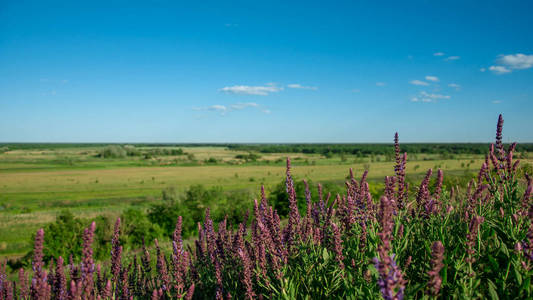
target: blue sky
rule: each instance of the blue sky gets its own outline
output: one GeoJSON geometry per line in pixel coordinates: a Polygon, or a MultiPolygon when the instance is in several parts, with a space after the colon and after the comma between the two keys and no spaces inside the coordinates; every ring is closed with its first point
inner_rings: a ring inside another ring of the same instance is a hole
{"type": "Polygon", "coordinates": [[[7,142],[391,142],[395,130],[404,142],[492,141],[498,114],[504,113],[504,141],[533,142],[532,110],[533,106],[533,1],[523,1],[192,1],[5,1],[0,1],[0,141],[7,142]]]}

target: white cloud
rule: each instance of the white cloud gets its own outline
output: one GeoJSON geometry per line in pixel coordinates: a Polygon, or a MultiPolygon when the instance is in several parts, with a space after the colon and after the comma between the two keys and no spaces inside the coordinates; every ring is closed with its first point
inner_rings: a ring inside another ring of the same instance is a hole
{"type": "Polygon", "coordinates": [[[462,87],[458,84],[454,83],[451,83],[447,85],[450,86],[448,87],[455,88],[457,90],[458,90],[462,87]]]}
{"type": "Polygon", "coordinates": [[[441,52],[437,52],[432,55],[437,56],[442,56],[446,54],[442,52],[441,52]]]}
{"type": "Polygon", "coordinates": [[[211,105],[213,106],[209,106],[208,109],[209,110],[222,111],[226,111],[227,109],[227,107],[223,105],[211,105]]]}
{"type": "Polygon", "coordinates": [[[419,80],[412,80],[408,83],[415,85],[422,86],[428,86],[429,84],[429,83],[419,80]]]}
{"type": "Polygon", "coordinates": [[[419,94],[422,95],[424,97],[432,99],[449,99],[452,98],[448,95],[436,94],[432,93],[428,93],[424,91],[423,91],[419,94]]]}
{"type": "Polygon", "coordinates": [[[376,86],[385,86],[386,84],[387,83],[381,82],[376,82],[376,86]]]}
{"type": "Polygon", "coordinates": [[[493,100],[492,103],[495,104],[499,104],[502,102],[499,100],[493,100]]]}
{"type": "Polygon", "coordinates": [[[270,114],[272,112],[268,109],[263,109],[262,112],[266,114],[270,114]]]}
{"type": "Polygon", "coordinates": [[[288,88],[297,89],[301,89],[314,90],[318,90],[318,87],[312,86],[304,86],[300,84],[291,84],[287,85],[288,88]]]}
{"type": "Polygon", "coordinates": [[[499,59],[497,61],[498,63],[506,66],[511,69],[527,69],[533,67],[533,55],[527,55],[519,53],[517,54],[505,55],[501,55],[499,59]]]}
{"type": "MultiPolygon", "coordinates": [[[[489,70],[496,74],[505,74],[510,73],[514,70],[528,69],[533,67],[533,55],[527,55],[518,53],[516,54],[504,55],[500,55],[496,61],[499,65],[490,66],[489,70]]],[[[482,72],[484,71],[484,68],[481,68],[482,72]]]]}
{"type": "Polygon", "coordinates": [[[504,66],[491,66],[490,65],[489,70],[496,74],[503,74],[510,73],[511,71],[511,70],[504,66]]]}
{"type": "Polygon", "coordinates": [[[460,59],[460,56],[450,56],[446,58],[447,61],[458,60],[460,59]]]}
{"type": "Polygon", "coordinates": [[[432,93],[428,93],[424,91],[422,91],[416,96],[411,98],[412,103],[413,102],[425,102],[423,103],[436,102],[442,99],[448,99],[452,98],[448,95],[436,94],[432,93]]]}
{"type": "Polygon", "coordinates": [[[480,72],[485,72],[486,70],[486,68],[480,68],[480,72]]]}
{"type": "Polygon", "coordinates": [[[230,108],[233,110],[240,110],[244,109],[248,107],[258,107],[259,105],[257,103],[253,102],[249,102],[245,103],[238,103],[230,105],[230,108]]]}
{"type": "Polygon", "coordinates": [[[238,85],[221,88],[220,91],[233,94],[258,95],[265,96],[271,93],[278,92],[284,89],[282,87],[278,87],[272,84],[268,84],[270,85],[262,86],[256,86],[238,85]]]}
{"type": "Polygon", "coordinates": [[[435,76],[425,76],[425,79],[429,81],[436,82],[440,81],[439,80],[439,78],[435,76]]]}
{"type": "Polygon", "coordinates": [[[358,89],[352,89],[351,91],[354,93],[358,93],[361,91],[358,89]]]}

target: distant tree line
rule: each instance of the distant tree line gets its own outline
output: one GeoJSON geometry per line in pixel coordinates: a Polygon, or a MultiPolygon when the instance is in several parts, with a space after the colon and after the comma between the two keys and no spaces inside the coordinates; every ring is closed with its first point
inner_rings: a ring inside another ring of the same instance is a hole
{"type": "Polygon", "coordinates": [[[104,158],[124,158],[128,156],[143,156],[146,158],[150,158],[154,156],[170,156],[185,155],[186,153],[180,148],[175,149],[163,148],[141,149],[134,146],[128,145],[124,146],[118,145],[110,145],[101,149],[97,156],[104,158]]]}
{"type": "MultiPolygon", "coordinates": [[[[349,154],[361,156],[380,155],[387,155],[391,153],[393,148],[392,144],[231,144],[226,146],[231,150],[240,151],[254,151],[262,153],[290,153],[319,154],[327,156],[334,154],[349,154]]],[[[485,143],[412,143],[402,143],[402,151],[412,154],[485,154],[490,145],[485,143]]],[[[528,144],[518,144],[516,148],[518,152],[533,152],[533,143],[528,144]]]]}

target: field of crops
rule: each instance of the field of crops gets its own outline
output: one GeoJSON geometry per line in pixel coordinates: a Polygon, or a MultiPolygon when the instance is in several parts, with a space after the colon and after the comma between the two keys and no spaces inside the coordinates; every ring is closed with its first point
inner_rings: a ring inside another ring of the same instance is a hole
{"type": "Polygon", "coordinates": [[[184,147],[178,155],[102,159],[99,148],[58,148],[49,150],[22,149],[3,152],[1,159],[1,251],[11,259],[0,267],[0,299],[12,299],[14,295],[22,299],[138,299],[227,299],[231,298],[320,299],[401,299],[405,298],[524,299],[533,297],[533,222],[531,164],[527,152],[517,152],[514,145],[502,145],[502,120],[500,116],[494,145],[488,147],[486,155],[463,154],[445,159],[436,154],[416,154],[409,160],[398,141],[391,148],[393,163],[386,154],[366,157],[348,155],[324,157],[317,154],[291,154],[292,160],[282,161],[283,153],[236,152],[224,147],[184,147]],[[139,233],[128,219],[148,211],[148,220],[159,220],[170,207],[187,215],[172,215],[170,226],[142,227],[140,240],[136,242],[129,237],[139,233]],[[101,219],[90,220],[103,215],[112,218],[119,216],[114,225],[101,226],[101,219]],[[238,194],[223,194],[232,191],[247,191],[256,188],[238,202],[229,202],[238,194]],[[192,197],[195,191],[220,199],[213,202],[192,197]],[[239,213],[219,211],[228,204],[238,206],[239,213]],[[21,258],[33,233],[33,250],[21,258]],[[66,207],[75,214],[55,218],[66,207]],[[78,234],[65,224],[78,224],[78,234]],[[69,239],[73,246],[64,247],[69,239]]]}

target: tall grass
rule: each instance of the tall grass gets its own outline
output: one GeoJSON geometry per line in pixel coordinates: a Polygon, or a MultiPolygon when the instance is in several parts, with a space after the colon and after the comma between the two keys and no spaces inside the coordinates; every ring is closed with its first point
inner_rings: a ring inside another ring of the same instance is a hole
{"type": "Polygon", "coordinates": [[[268,202],[263,189],[261,199],[256,200],[250,217],[246,216],[234,232],[226,219],[215,226],[207,208],[204,223],[198,223],[198,235],[193,248],[185,246],[182,237],[182,218],[178,217],[172,240],[172,253],[163,253],[156,239],[155,254],[145,247],[127,260],[120,241],[120,218],[115,224],[110,262],[94,262],[92,249],[95,227],[93,222],[84,232],[82,258],[79,263],[59,257],[49,263],[46,271],[42,257],[45,232],[41,229],[36,233],[32,271],[20,270],[18,282],[6,280],[5,265],[0,273],[0,300],[17,298],[24,299],[240,299],[378,299],[432,299],[436,298],[479,299],[531,299],[533,295],[531,280],[533,272],[533,207],[531,200],[533,185],[530,177],[518,178],[518,161],[513,158],[515,143],[505,150],[502,141],[503,118],[499,117],[495,143],[490,149],[476,179],[472,180],[467,187],[447,189],[443,186],[444,175],[441,170],[429,170],[417,188],[410,188],[405,179],[407,155],[401,153],[397,134],[395,138],[396,165],[393,176],[385,177],[385,190],[379,199],[373,199],[369,191],[366,171],[358,181],[351,170],[344,194],[324,195],[318,184],[319,201],[311,201],[310,187],[306,184],[306,213],[300,214],[289,160],[287,160],[286,184],[289,212],[288,218],[283,221],[268,202]]]}

